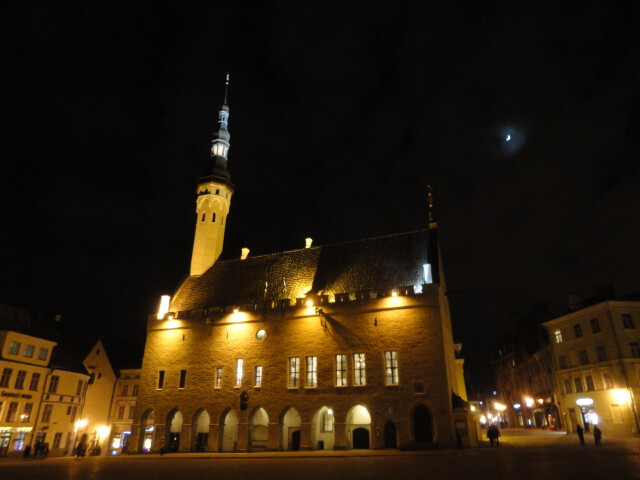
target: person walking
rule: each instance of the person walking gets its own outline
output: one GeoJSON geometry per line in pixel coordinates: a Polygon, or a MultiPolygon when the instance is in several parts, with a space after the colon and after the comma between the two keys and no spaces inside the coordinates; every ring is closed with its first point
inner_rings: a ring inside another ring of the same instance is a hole
{"type": "Polygon", "coordinates": [[[581,447],[582,446],[585,446],[584,433],[584,431],[581,425],[577,425],[576,430],[576,432],[579,438],[581,447]]]}
{"type": "Polygon", "coordinates": [[[595,444],[597,446],[601,446],[602,431],[597,427],[599,426],[594,426],[593,432],[595,444]]]}
{"type": "Polygon", "coordinates": [[[493,446],[494,444],[499,447],[499,439],[500,433],[498,427],[495,425],[491,425],[488,430],[487,433],[487,437],[488,437],[490,441],[490,445],[493,446]]]}

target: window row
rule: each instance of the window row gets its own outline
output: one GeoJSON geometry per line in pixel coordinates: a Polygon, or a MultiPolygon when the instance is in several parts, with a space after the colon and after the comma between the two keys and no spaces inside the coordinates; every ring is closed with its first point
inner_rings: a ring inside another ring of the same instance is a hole
{"type": "MultiPolygon", "coordinates": [[[[304,377],[302,373],[301,357],[290,357],[288,361],[287,384],[288,388],[301,388],[301,379],[304,378],[304,387],[309,388],[314,388],[318,386],[318,356],[306,356],[304,360],[304,377]]],[[[366,357],[364,353],[354,353],[351,357],[351,362],[353,385],[358,386],[367,385],[366,357]]],[[[397,385],[399,381],[399,373],[397,351],[384,351],[385,370],[384,377],[386,385],[397,385]]],[[[346,354],[336,354],[334,358],[334,371],[335,387],[348,387],[348,359],[346,354]]],[[[244,359],[238,358],[235,362],[235,369],[233,373],[233,387],[242,387],[245,374],[244,359]]],[[[254,375],[253,382],[254,387],[261,387],[263,382],[263,368],[260,364],[253,368],[254,375]]],[[[218,389],[222,387],[224,368],[218,366],[215,371],[214,387],[218,389]]],[[[157,389],[164,389],[166,370],[159,370],[157,378],[157,389]]],[[[187,370],[180,370],[179,381],[179,388],[182,389],[186,387],[187,370]]]]}
{"type": "MultiPolygon", "coordinates": [[[[0,378],[0,387],[5,388],[11,388],[11,379],[14,369],[5,367],[0,378]]],[[[13,386],[14,389],[23,390],[24,388],[28,372],[25,370],[18,370],[16,376],[13,386]]],[[[37,372],[33,372],[30,379],[29,388],[30,391],[37,391],[38,389],[41,374],[37,372]]]]}
{"type": "MultiPolygon", "coordinates": [[[[214,223],[216,222],[216,214],[217,213],[213,212],[211,218],[211,222],[214,223]]],[[[206,219],[206,213],[203,212],[201,216],[201,222],[204,222],[206,219]]],[[[224,216],[222,216],[221,215],[220,220],[221,225],[224,225],[224,216]]]]}
{"type": "Polygon", "coordinates": [[[138,394],[139,385],[135,383],[132,387],[131,393],[129,393],[129,385],[126,385],[122,386],[121,392],[121,396],[125,396],[125,397],[130,395],[133,396],[137,396],[138,394]]]}
{"type": "Polygon", "coordinates": [[[6,406],[6,413],[4,416],[4,421],[10,423],[16,422],[27,423],[31,420],[33,411],[34,404],[30,402],[24,404],[21,415],[18,415],[19,410],[20,402],[10,401],[12,402],[4,402],[0,401],[0,421],[2,421],[2,414],[6,406]]]}
{"type": "MultiPolygon", "coordinates": [[[[560,369],[564,369],[580,365],[588,365],[593,359],[593,352],[590,354],[588,349],[575,352],[570,352],[558,355],[558,364],[560,369]]],[[[601,345],[595,347],[595,362],[604,362],[610,359],[605,346],[601,345]]],[[[629,347],[628,356],[636,358],[640,358],[640,342],[629,342],[629,347]]]]}
{"type": "MultiPolygon", "coordinates": [[[[12,355],[19,355],[21,347],[21,342],[11,341],[9,345],[8,353],[12,355]]],[[[22,356],[26,358],[33,358],[35,351],[35,345],[25,344],[23,351],[22,356]]],[[[48,348],[39,348],[38,355],[38,360],[46,360],[48,353],[48,348]]]]}
{"type": "MultiPolygon", "coordinates": [[[[563,381],[565,394],[580,393],[596,390],[593,377],[590,373],[582,376],[578,375],[571,377],[566,377],[563,381]]],[[[606,371],[601,373],[602,379],[602,383],[603,389],[610,389],[614,388],[614,383],[610,372],[606,371]]]]}
{"type": "MultiPolygon", "coordinates": [[[[628,313],[621,313],[621,324],[624,329],[634,329],[636,328],[634,319],[632,314],[628,313]]],[[[555,330],[553,335],[555,343],[561,343],[570,340],[569,336],[566,330],[560,329],[555,330]]],[[[579,322],[572,324],[573,339],[578,339],[583,337],[583,324],[579,322]]],[[[591,318],[589,321],[589,326],[592,334],[597,334],[602,332],[598,318],[591,318]]]]}
{"type": "Polygon", "coordinates": [[[135,409],[135,405],[130,405],[128,411],[128,416],[127,414],[125,418],[125,413],[127,410],[126,405],[120,405],[117,410],[117,412],[116,416],[118,420],[122,420],[125,419],[129,420],[133,419],[134,409],[135,409]]]}

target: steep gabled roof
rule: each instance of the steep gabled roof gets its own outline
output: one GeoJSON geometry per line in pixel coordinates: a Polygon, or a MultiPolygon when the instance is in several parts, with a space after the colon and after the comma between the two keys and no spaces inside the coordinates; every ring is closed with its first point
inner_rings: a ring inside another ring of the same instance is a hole
{"type": "Polygon", "coordinates": [[[180,285],[171,302],[171,311],[180,311],[217,306],[251,304],[302,297],[309,292],[327,294],[347,293],[421,284],[425,283],[423,265],[427,263],[428,229],[340,244],[315,247],[247,258],[217,262],[202,275],[189,277],[180,285]]]}

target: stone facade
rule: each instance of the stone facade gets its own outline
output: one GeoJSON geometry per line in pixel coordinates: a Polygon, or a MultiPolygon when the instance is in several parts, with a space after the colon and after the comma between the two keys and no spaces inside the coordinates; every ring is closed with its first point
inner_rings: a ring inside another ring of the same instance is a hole
{"type": "Polygon", "coordinates": [[[379,448],[429,442],[454,445],[451,393],[458,391],[449,317],[441,304],[443,296],[438,285],[425,285],[422,293],[414,293],[414,287],[400,289],[409,294],[393,296],[392,290],[353,300],[254,311],[230,310],[198,317],[158,320],[154,314],[150,317],[137,406],[130,444],[143,451],[144,429],[152,440],[151,451],[157,451],[162,447],[188,451],[202,449],[213,451],[281,450],[326,448],[343,449],[363,445],[379,448]],[[385,351],[397,354],[397,383],[389,385],[385,370],[385,351]],[[339,353],[347,356],[347,386],[336,386],[336,357],[339,353]],[[365,355],[365,385],[355,385],[354,356],[357,352],[365,355]],[[290,358],[300,358],[298,387],[290,387],[290,358]],[[333,435],[322,432],[322,412],[333,411],[333,435]],[[317,358],[317,380],[307,377],[307,357],[317,358]],[[353,433],[359,428],[368,430],[370,441],[359,445],[353,433]],[[237,359],[243,359],[242,380],[236,385],[237,359]],[[288,430],[299,431],[299,444],[293,443],[288,430]],[[207,433],[207,445],[198,445],[198,433],[207,433]],[[178,444],[170,446],[171,431],[180,434],[178,444]],[[260,387],[256,385],[256,367],[262,367],[260,387]],[[263,430],[264,441],[255,439],[255,430],[263,430]],[[231,423],[233,442],[224,440],[231,423]],[[158,384],[159,371],[165,371],[162,388],[158,384]],[[294,420],[284,419],[289,411],[297,413],[294,420]],[[256,337],[261,329],[267,333],[262,341],[256,337]],[[223,370],[220,384],[216,381],[219,367],[223,370]],[[202,428],[201,415],[209,419],[202,428]],[[153,424],[146,420],[153,410],[153,424]],[[181,371],[186,375],[180,388],[181,371]]]}

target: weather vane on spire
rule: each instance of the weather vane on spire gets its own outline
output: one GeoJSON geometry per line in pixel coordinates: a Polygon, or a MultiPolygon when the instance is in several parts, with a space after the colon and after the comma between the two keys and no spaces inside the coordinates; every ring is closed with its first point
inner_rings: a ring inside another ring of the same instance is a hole
{"type": "Polygon", "coordinates": [[[225,86],[225,90],[224,105],[228,104],[227,103],[227,94],[230,78],[228,71],[226,74],[225,86]]]}

